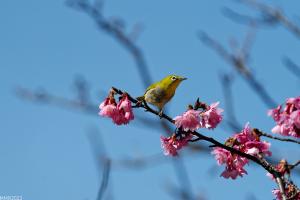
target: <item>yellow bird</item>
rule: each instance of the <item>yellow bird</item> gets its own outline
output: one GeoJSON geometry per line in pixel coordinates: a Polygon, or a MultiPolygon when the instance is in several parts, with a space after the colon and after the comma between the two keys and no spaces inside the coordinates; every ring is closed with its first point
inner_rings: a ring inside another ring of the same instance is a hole
{"type": "Polygon", "coordinates": [[[145,101],[155,106],[159,109],[159,116],[161,117],[163,112],[163,108],[167,102],[171,100],[175,93],[177,88],[182,81],[188,79],[183,77],[175,75],[170,75],[155,83],[149,86],[146,90],[143,96],[136,98],[140,101],[145,101]]]}

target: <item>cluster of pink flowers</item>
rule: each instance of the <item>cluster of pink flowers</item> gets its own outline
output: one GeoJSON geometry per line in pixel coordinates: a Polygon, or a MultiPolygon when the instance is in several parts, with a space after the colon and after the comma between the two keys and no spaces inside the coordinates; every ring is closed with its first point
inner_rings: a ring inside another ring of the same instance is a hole
{"type": "Polygon", "coordinates": [[[271,130],[273,131],[271,132],[280,134],[284,136],[291,136],[295,137],[300,138],[300,95],[299,97],[293,98],[288,98],[285,103],[285,106],[282,110],[282,106],[280,104],[277,108],[270,110],[269,109],[268,115],[272,116],[277,125],[271,130]]]}
{"type": "Polygon", "coordinates": [[[177,156],[178,154],[178,152],[176,152],[188,144],[189,140],[193,137],[191,134],[188,134],[183,137],[181,137],[177,138],[176,134],[174,134],[171,136],[166,138],[166,137],[161,136],[161,143],[162,147],[164,150],[164,154],[166,155],[177,156]]]}
{"type": "MultiPolygon", "coordinates": [[[[285,195],[290,199],[300,200],[300,192],[296,189],[294,185],[290,184],[286,184],[285,187],[285,195]],[[292,197],[294,198],[291,198],[292,197]]],[[[275,166],[276,171],[280,173],[281,177],[285,177],[286,174],[288,179],[288,176],[289,178],[290,172],[287,161],[283,159],[275,166]]],[[[276,200],[282,200],[282,196],[280,190],[278,189],[273,189],[272,192],[276,198],[276,200]]],[[[268,173],[267,172],[267,176],[271,178],[273,180],[275,180],[274,176],[272,174],[268,173]]]]}
{"type": "Polygon", "coordinates": [[[205,112],[201,113],[201,119],[200,123],[201,127],[210,129],[214,129],[222,120],[222,115],[220,114],[224,111],[222,110],[224,109],[218,108],[219,102],[214,102],[216,103],[212,103],[205,112]]]}
{"type": "Polygon", "coordinates": [[[269,150],[271,144],[265,141],[260,141],[260,137],[250,128],[249,123],[247,123],[244,128],[241,132],[234,135],[233,138],[235,138],[237,142],[238,145],[239,143],[239,150],[240,150],[245,153],[255,156],[261,155],[264,156],[271,156],[272,154],[269,150]]]}
{"type": "MultiPolygon", "coordinates": [[[[213,103],[209,105],[202,103],[197,100],[195,107],[191,106],[186,112],[174,118],[174,123],[177,128],[175,132],[172,136],[168,137],[160,136],[161,144],[165,155],[173,156],[177,156],[179,150],[186,146],[191,141],[196,130],[200,128],[214,129],[222,120],[222,109],[218,108],[219,102],[213,103]],[[198,110],[200,107],[202,110],[198,110]]],[[[275,109],[269,110],[268,114],[274,119],[277,125],[272,130],[273,133],[278,133],[285,136],[291,136],[300,138],[300,96],[295,98],[288,98],[285,103],[285,107],[279,106],[275,109]]],[[[233,148],[241,152],[260,158],[266,156],[271,156],[270,143],[260,140],[260,133],[255,129],[251,129],[248,122],[240,133],[236,133],[225,142],[225,146],[233,148]]],[[[114,123],[118,125],[126,124],[130,121],[134,119],[131,103],[128,94],[124,93],[117,104],[114,96],[115,92],[112,90],[109,95],[99,106],[100,111],[98,115],[111,118],[114,123]]],[[[242,177],[248,172],[243,168],[249,163],[248,159],[221,147],[214,147],[212,153],[214,155],[218,165],[225,165],[225,169],[220,176],[229,179],[235,179],[239,176],[242,177]]],[[[300,200],[300,193],[294,185],[286,183],[285,194],[288,198],[292,198],[296,200],[300,200]]],[[[290,171],[286,160],[282,160],[275,167],[276,171],[283,177],[287,174],[289,175],[290,171]]],[[[272,192],[275,196],[277,200],[282,200],[281,192],[275,188],[272,192]]],[[[266,175],[274,180],[273,175],[269,173],[266,175]]]]}
{"type": "Polygon", "coordinates": [[[194,110],[195,109],[190,109],[184,113],[180,116],[178,116],[174,118],[175,124],[178,128],[182,128],[183,130],[187,132],[188,131],[192,131],[192,132],[199,128],[200,128],[200,111],[194,110]]]}
{"type": "Polygon", "coordinates": [[[221,121],[222,119],[222,115],[220,114],[224,111],[218,107],[219,102],[216,102],[207,107],[207,108],[204,112],[196,110],[190,109],[181,115],[174,118],[175,122],[175,124],[178,128],[182,128],[185,131],[192,131],[192,132],[199,128],[205,128],[212,129],[216,127],[221,121]]]}
{"type": "Polygon", "coordinates": [[[174,118],[174,122],[179,132],[168,138],[162,137],[161,138],[162,147],[165,155],[169,155],[174,156],[178,155],[177,151],[188,144],[188,141],[192,138],[192,134],[189,133],[194,131],[200,128],[205,128],[212,129],[216,127],[220,123],[222,119],[222,114],[223,110],[218,107],[219,102],[210,105],[205,107],[207,108],[203,111],[193,110],[192,108],[188,110],[181,115],[174,118]]]}
{"type": "Polygon", "coordinates": [[[244,166],[248,163],[248,159],[242,157],[236,154],[233,154],[229,151],[220,147],[215,147],[211,153],[215,155],[215,159],[217,160],[218,165],[226,165],[225,169],[221,174],[220,176],[224,176],[223,177],[228,179],[229,178],[235,179],[239,176],[241,176],[241,177],[245,174],[247,174],[247,172],[244,168],[244,166]]]}
{"type": "MultiPolygon", "coordinates": [[[[300,200],[300,192],[298,191],[297,190],[294,185],[290,184],[289,183],[285,189],[285,194],[287,197],[287,198],[295,200],[300,200]]],[[[277,200],[282,200],[282,196],[280,191],[279,189],[276,189],[272,190],[272,192],[274,195],[276,199],[277,200]]]]}
{"type": "MultiPolygon", "coordinates": [[[[289,167],[288,169],[288,164],[286,160],[282,159],[275,167],[275,168],[277,171],[277,173],[278,171],[283,178],[286,175],[284,174],[289,174],[290,172],[289,167]]],[[[268,178],[269,177],[273,180],[275,180],[274,176],[270,173],[267,173],[268,178]]]]}
{"type": "Polygon", "coordinates": [[[112,92],[99,106],[100,111],[99,114],[99,115],[111,118],[115,124],[120,125],[130,123],[128,122],[134,119],[134,115],[133,115],[131,103],[128,98],[128,95],[124,93],[121,99],[117,104],[115,100],[112,92]]]}
{"type": "MultiPolygon", "coordinates": [[[[255,156],[270,156],[271,152],[269,150],[271,144],[264,141],[260,141],[259,137],[250,127],[248,123],[247,123],[244,128],[241,132],[236,134],[232,137],[227,140],[226,145],[230,146],[242,152],[255,156]]],[[[247,173],[244,167],[248,162],[249,160],[236,154],[234,154],[227,150],[220,147],[215,147],[211,153],[214,154],[218,164],[221,165],[226,165],[225,169],[221,175],[225,178],[230,178],[235,179],[239,176],[243,177],[242,176],[247,173]]]]}

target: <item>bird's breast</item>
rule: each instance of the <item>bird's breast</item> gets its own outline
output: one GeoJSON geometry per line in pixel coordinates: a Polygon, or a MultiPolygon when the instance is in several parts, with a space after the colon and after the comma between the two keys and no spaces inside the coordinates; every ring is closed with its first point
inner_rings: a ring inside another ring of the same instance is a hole
{"type": "Polygon", "coordinates": [[[144,96],[145,97],[145,101],[154,105],[160,108],[162,108],[165,103],[167,102],[166,95],[165,91],[158,87],[156,88],[154,88],[147,91],[144,96]]]}

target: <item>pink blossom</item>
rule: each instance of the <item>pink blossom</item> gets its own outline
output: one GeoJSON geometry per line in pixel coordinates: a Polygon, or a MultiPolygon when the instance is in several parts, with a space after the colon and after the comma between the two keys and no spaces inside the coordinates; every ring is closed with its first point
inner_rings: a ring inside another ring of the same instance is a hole
{"type": "Polygon", "coordinates": [[[115,100],[110,98],[109,96],[108,98],[107,98],[99,105],[99,109],[100,109],[99,115],[106,117],[114,118],[115,117],[119,114],[115,100]]]}
{"type": "Polygon", "coordinates": [[[269,151],[270,147],[271,144],[267,142],[263,141],[260,141],[260,137],[250,128],[249,123],[247,123],[244,128],[241,132],[234,135],[234,137],[238,142],[240,146],[240,150],[244,151],[243,152],[254,156],[261,155],[271,156],[271,152],[269,151]]]}
{"type": "Polygon", "coordinates": [[[288,98],[286,101],[286,105],[285,112],[290,113],[295,110],[300,109],[300,95],[299,97],[293,98],[288,98]]]}
{"type": "Polygon", "coordinates": [[[177,145],[178,147],[176,140],[175,140],[171,137],[166,138],[162,136],[160,137],[161,141],[161,145],[164,151],[165,156],[166,155],[170,155],[175,156],[178,154],[177,151],[177,145]]]}
{"type": "MultiPolygon", "coordinates": [[[[289,174],[290,172],[289,167],[288,169],[288,164],[286,160],[282,159],[275,167],[275,168],[277,171],[278,172],[279,172],[281,176],[285,176],[285,174],[289,174]]],[[[268,172],[266,175],[273,180],[275,180],[274,176],[270,173],[268,172]]]]}
{"type": "Polygon", "coordinates": [[[219,147],[215,147],[212,152],[212,154],[216,155],[215,156],[216,161],[217,160],[218,165],[220,165],[228,163],[232,158],[232,157],[231,153],[227,150],[219,147]]]}
{"type": "Polygon", "coordinates": [[[273,180],[275,180],[274,176],[270,173],[269,172],[265,175],[268,177],[273,180]]]}
{"type": "Polygon", "coordinates": [[[280,190],[278,189],[273,189],[272,192],[276,199],[277,200],[282,200],[282,196],[280,190]]]}
{"type": "Polygon", "coordinates": [[[278,107],[274,109],[269,111],[268,114],[273,118],[276,123],[276,125],[272,130],[273,133],[277,133],[282,135],[285,136],[291,136],[300,138],[300,95],[299,97],[293,98],[288,98],[285,103],[285,106],[282,110],[282,106],[278,106],[278,107]]]}
{"type": "Polygon", "coordinates": [[[179,154],[176,152],[188,144],[188,142],[192,137],[192,135],[190,134],[182,138],[177,139],[175,134],[174,133],[171,137],[167,137],[167,138],[162,136],[160,137],[161,143],[161,145],[164,151],[164,154],[167,155],[175,156],[179,154]]]}
{"type": "Polygon", "coordinates": [[[185,131],[194,131],[199,128],[200,128],[200,111],[196,111],[196,110],[191,109],[183,113],[183,115],[175,117],[174,120],[175,120],[175,124],[178,128],[182,128],[185,131]]]}
{"type": "Polygon", "coordinates": [[[220,147],[215,147],[212,152],[212,154],[214,154],[218,164],[221,165],[226,165],[225,169],[222,173],[221,176],[228,179],[229,178],[235,179],[239,176],[241,176],[241,177],[245,174],[247,174],[246,169],[245,171],[244,166],[248,163],[248,159],[247,159],[235,154],[232,154],[231,152],[220,147]]]}
{"type": "MultiPolygon", "coordinates": [[[[290,184],[288,184],[287,187],[286,187],[284,192],[287,198],[290,199],[296,200],[300,200],[300,192],[296,189],[294,185],[290,184]]],[[[273,190],[272,191],[272,192],[274,195],[276,199],[277,200],[282,200],[282,195],[279,189],[275,189],[273,190]]]]}
{"type": "Polygon", "coordinates": [[[115,124],[120,125],[129,123],[129,121],[134,119],[134,115],[133,114],[131,104],[129,100],[127,95],[125,94],[119,102],[118,105],[116,102],[112,94],[110,94],[110,96],[105,99],[99,106],[100,111],[99,114],[100,115],[102,116],[111,118],[115,124]]]}
{"type": "Polygon", "coordinates": [[[264,142],[258,141],[250,141],[246,143],[245,144],[245,149],[246,147],[245,153],[255,156],[261,154],[269,156],[273,155],[272,154],[269,150],[271,144],[267,142],[263,141],[264,142]]]}
{"type": "MultiPolygon", "coordinates": [[[[244,128],[241,132],[236,134],[230,138],[226,141],[225,145],[229,146],[241,152],[249,154],[254,156],[263,155],[271,155],[271,152],[269,151],[270,145],[269,143],[260,141],[259,137],[250,127],[248,122],[244,128]]],[[[242,176],[248,173],[243,167],[249,162],[248,159],[238,155],[239,154],[234,154],[227,150],[220,147],[215,147],[211,153],[214,154],[217,161],[218,165],[225,165],[225,169],[221,175],[225,178],[230,178],[235,179],[239,176],[242,176]]]]}
{"type": "Polygon", "coordinates": [[[222,121],[222,117],[221,113],[223,112],[223,109],[218,108],[219,102],[214,102],[216,103],[213,103],[209,106],[208,107],[207,111],[201,113],[201,117],[202,117],[200,122],[201,126],[209,129],[213,129],[222,121]]]}
{"type": "Polygon", "coordinates": [[[223,177],[229,179],[227,178],[235,179],[239,176],[243,177],[244,174],[247,174],[247,172],[244,168],[240,167],[242,168],[238,168],[226,167],[226,170],[223,171],[221,175],[223,177]]]}
{"type": "Polygon", "coordinates": [[[290,117],[292,121],[293,121],[295,126],[296,126],[296,128],[300,129],[300,109],[298,110],[297,110],[291,113],[290,117]]]}
{"type": "Polygon", "coordinates": [[[118,110],[121,112],[124,117],[124,122],[122,123],[126,124],[131,120],[135,119],[134,118],[134,113],[133,115],[131,103],[129,100],[127,94],[126,96],[125,94],[119,102],[117,106],[118,110]]]}
{"type": "Polygon", "coordinates": [[[255,141],[256,139],[256,137],[253,133],[252,135],[252,130],[249,124],[250,123],[246,123],[243,130],[239,133],[235,134],[234,137],[239,143],[243,144],[249,141],[255,141]]]}
{"type": "Polygon", "coordinates": [[[273,109],[271,109],[268,111],[268,115],[274,117],[272,118],[276,121],[279,121],[280,119],[280,112],[282,107],[281,106],[280,104],[277,108],[273,109]]]}

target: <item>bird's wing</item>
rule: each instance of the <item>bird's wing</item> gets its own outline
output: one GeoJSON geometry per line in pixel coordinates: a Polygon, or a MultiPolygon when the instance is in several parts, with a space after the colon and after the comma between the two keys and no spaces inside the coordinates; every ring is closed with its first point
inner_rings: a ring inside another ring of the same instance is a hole
{"type": "Polygon", "coordinates": [[[144,94],[145,94],[150,90],[154,88],[156,88],[159,83],[160,82],[155,82],[157,83],[154,83],[147,88],[144,94]]]}
{"type": "Polygon", "coordinates": [[[146,93],[150,90],[157,87],[157,86],[159,82],[155,82],[157,83],[154,83],[148,87],[144,93],[144,95],[139,97],[136,98],[140,101],[143,101],[146,93]]]}

